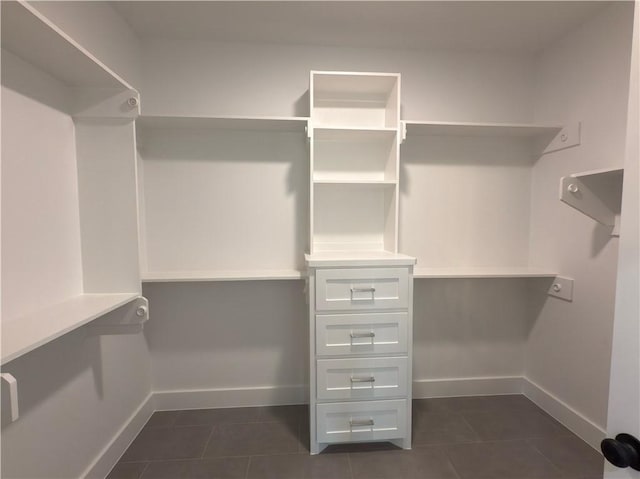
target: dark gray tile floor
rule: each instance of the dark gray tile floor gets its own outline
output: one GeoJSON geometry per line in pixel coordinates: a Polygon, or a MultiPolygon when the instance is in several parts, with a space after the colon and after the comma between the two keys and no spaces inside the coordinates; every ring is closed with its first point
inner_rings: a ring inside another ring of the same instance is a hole
{"type": "Polygon", "coordinates": [[[331,446],[320,455],[310,456],[308,451],[308,415],[306,406],[289,406],[156,412],[151,418],[111,472],[107,479],[198,478],[216,479],[229,478],[254,479],[511,479],[602,479],[603,461],[601,455],[521,395],[413,400],[413,449],[405,452],[387,443],[331,446]]]}

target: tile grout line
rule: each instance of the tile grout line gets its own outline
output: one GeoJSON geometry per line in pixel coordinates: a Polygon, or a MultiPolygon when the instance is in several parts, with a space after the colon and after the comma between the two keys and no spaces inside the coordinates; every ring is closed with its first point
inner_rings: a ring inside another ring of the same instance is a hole
{"type": "Polygon", "coordinates": [[[353,473],[353,469],[351,461],[351,454],[349,453],[347,453],[347,458],[349,470],[350,475],[351,479],[355,479],[355,477],[353,473]]]}
{"type": "Polygon", "coordinates": [[[249,472],[252,459],[252,456],[249,456],[247,463],[247,464],[244,477],[246,478],[244,479],[248,479],[249,472]]]}
{"type": "Polygon", "coordinates": [[[204,459],[204,456],[207,450],[214,432],[216,426],[211,426],[211,430],[208,437],[206,441],[202,452],[200,456],[200,459],[204,459]]]}
{"type": "Polygon", "coordinates": [[[140,473],[138,477],[138,479],[141,479],[144,474],[149,467],[151,463],[149,462],[147,462],[145,466],[140,473]]]}

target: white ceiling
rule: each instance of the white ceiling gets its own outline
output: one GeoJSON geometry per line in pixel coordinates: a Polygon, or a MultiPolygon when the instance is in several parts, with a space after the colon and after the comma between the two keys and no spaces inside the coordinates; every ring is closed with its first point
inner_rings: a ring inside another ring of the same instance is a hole
{"type": "Polygon", "coordinates": [[[447,48],[471,50],[493,50],[503,52],[536,52],[579,25],[609,2],[587,1],[451,1],[365,1],[361,2],[341,1],[317,2],[294,1],[282,2],[260,1],[255,2],[235,1],[121,1],[110,2],[141,38],[154,37],[226,41],[394,48],[447,48]]]}

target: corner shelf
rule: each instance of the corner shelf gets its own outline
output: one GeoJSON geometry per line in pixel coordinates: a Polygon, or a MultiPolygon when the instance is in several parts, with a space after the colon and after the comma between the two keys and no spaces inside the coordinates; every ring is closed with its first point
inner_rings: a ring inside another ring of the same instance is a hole
{"type": "Polygon", "coordinates": [[[83,294],[51,306],[31,314],[6,322],[2,324],[2,355],[1,364],[5,364],[98,318],[103,315],[129,303],[139,297],[139,294],[83,294]]]}
{"type": "Polygon", "coordinates": [[[276,280],[298,280],[304,277],[303,272],[296,270],[239,270],[235,271],[186,271],[164,272],[153,272],[143,273],[142,280],[143,283],[195,282],[232,281],[276,280]]]}
{"type": "Polygon", "coordinates": [[[576,173],[562,178],[560,182],[560,200],[600,223],[604,225],[613,227],[612,235],[618,235],[619,219],[621,208],[622,187],[624,172],[623,168],[609,168],[576,173]]]}
{"type": "Polygon", "coordinates": [[[419,279],[442,279],[489,278],[552,278],[556,277],[558,273],[546,270],[526,267],[453,267],[449,268],[415,268],[414,273],[414,278],[419,279]]]}
{"type": "Polygon", "coordinates": [[[36,67],[71,87],[90,87],[132,89],[130,85],[35,9],[24,1],[2,2],[2,48],[10,51],[36,67]]]}

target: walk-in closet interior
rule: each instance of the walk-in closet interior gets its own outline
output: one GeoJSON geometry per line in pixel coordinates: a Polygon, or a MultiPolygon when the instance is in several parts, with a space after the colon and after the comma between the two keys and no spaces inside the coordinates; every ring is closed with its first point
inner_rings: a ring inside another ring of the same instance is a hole
{"type": "MultiPolygon", "coordinates": [[[[611,430],[610,385],[616,318],[634,305],[628,278],[637,278],[638,157],[630,154],[637,114],[637,4],[632,1],[378,2],[2,1],[2,12],[2,192],[2,476],[8,478],[106,477],[155,411],[307,404],[306,455],[315,456],[332,444],[389,441],[400,449],[412,450],[412,399],[522,395],[597,451],[611,430]]],[[[631,358],[623,368],[640,376],[640,365],[631,358]]]]}

